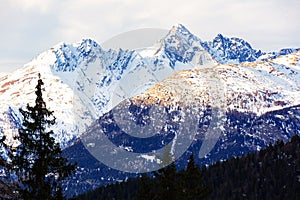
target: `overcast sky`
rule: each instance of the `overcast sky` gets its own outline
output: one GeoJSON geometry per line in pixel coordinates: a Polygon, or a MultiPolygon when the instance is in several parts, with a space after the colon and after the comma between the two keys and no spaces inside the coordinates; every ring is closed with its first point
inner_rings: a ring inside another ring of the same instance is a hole
{"type": "Polygon", "coordinates": [[[219,33],[232,37],[240,37],[248,41],[254,48],[266,51],[276,51],[284,47],[300,47],[300,0],[196,0],[192,1],[186,0],[149,0],[145,1],[141,0],[0,0],[1,5],[0,10],[0,72],[10,71],[27,63],[34,57],[58,43],[63,41],[71,43],[76,42],[84,38],[91,38],[101,43],[120,33],[140,28],[155,28],[170,29],[173,25],[181,23],[202,40],[211,40],[219,33]]]}

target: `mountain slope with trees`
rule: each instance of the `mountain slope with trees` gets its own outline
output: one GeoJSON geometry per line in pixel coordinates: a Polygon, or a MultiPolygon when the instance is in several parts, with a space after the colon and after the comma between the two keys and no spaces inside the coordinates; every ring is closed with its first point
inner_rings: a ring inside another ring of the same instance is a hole
{"type": "Polygon", "coordinates": [[[300,137],[296,135],[291,138],[291,140],[285,144],[281,141],[277,141],[275,145],[270,144],[267,148],[255,153],[250,153],[241,157],[231,158],[230,160],[223,162],[218,162],[207,168],[202,169],[204,176],[203,180],[212,191],[209,199],[298,199],[300,196],[300,183],[297,177],[297,172],[300,168],[300,137]]]}
{"type": "Polygon", "coordinates": [[[241,157],[237,157],[221,162],[219,161],[208,167],[204,166],[200,169],[194,162],[193,156],[191,156],[188,164],[185,170],[177,172],[174,164],[160,170],[151,174],[143,174],[141,177],[101,187],[93,191],[74,197],[74,199],[82,200],[87,199],[185,199],[297,199],[300,195],[300,183],[297,176],[300,169],[300,137],[295,134],[290,141],[285,144],[281,141],[276,142],[274,145],[270,144],[267,148],[263,149],[256,153],[250,153],[241,157]]]}

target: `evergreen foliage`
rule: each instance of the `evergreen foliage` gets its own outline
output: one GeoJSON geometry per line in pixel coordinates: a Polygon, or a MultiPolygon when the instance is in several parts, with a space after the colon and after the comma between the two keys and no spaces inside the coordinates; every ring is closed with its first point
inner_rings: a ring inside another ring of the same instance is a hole
{"type": "Polygon", "coordinates": [[[23,122],[22,126],[19,130],[19,134],[14,138],[19,142],[18,146],[11,149],[14,150],[10,153],[11,163],[11,172],[17,176],[18,190],[19,199],[64,199],[61,186],[61,181],[70,175],[75,169],[75,164],[68,163],[67,159],[62,156],[62,151],[58,143],[56,143],[53,137],[53,131],[49,128],[55,124],[55,118],[53,115],[53,111],[48,110],[42,96],[43,86],[44,84],[39,75],[38,83],[35,90],[36,98],[34,106],[27,105],[26,109],[19,109],[23,117],[23,122]]]}
{"type": "Polygon", "coordinates": [[[199,168],[194,161],[193,156],[191,156],[187,169],[182,171],[177,171],[176,168],[175,163],[173,163],[168,166],[150,174],[142,174],[140,178],[130,179],[125,182],[118,183],[105,186],[99,188],[93,191],[74,197],[74,199],[104,199],[102,200],[111,199],[124,199],[133,200],[137,199],[150,200],[164,200],[168,199],[177,200],[187,200],[202,199],[206,197],[208,193],[206,188],[203,185],[201,172],[199,168]],[[193,180],[188,178],[193,177],[193,180]]]}
{"type": "Polygon", "coordinates": [[[205,170],[203,179],[206,184],[212,191],[212,192],[208,199],[291,199],[299,199],[300,195],[300,183],[297,179],[296,171],[300,168],[300,140],[299,136],[295,135],[291,138],[291,141],[285,144],[281,141],[276,142],[274,145],[270,144],[267,148],[262,150],[257,153],[250,153],[241,157],[233,158],[223,162],[218,162],[205,170]]]}
{"type": "Polygon", "coordinates": [[[128,180],[124,182],[108,185],[78,196],[73,198],[78,200],[89,199],[126,199],[130,200],[141,199],[217,199],[287,199],[294,200],[299,199],[300,195],[300,137],[296,135],[291,138],[291,141],[285,144],[280,141],[273,145],[270,144],[267,148],[255,153],[250,153],[241,157],[232,158],[223,162],[218,162],[208,167],[203,166],[201,170],[196,164],[192,154],[185,170],[177,172],[174,164],[159,170],[151,175],[145,174],[138,178],[128,180]]]}

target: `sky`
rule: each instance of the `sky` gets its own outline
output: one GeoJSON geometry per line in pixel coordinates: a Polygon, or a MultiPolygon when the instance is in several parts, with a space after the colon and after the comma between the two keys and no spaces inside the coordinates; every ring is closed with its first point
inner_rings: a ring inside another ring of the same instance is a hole
{"type": "Polygon", "coordinates": [[[0,72],[10,72],[17,68],[22,66],[38,55],[60,42],[74,43],[84,38],[92,38],[100,44],[121,33],[142,28],[151,28],[170,29],[174,25],[180,23],[204,41],[211,40],[219,33],[229,37],[240,37],[249,42],[253,48],[265,51],[277,51],[282,48],[289,47],[300,47],[300,0],[294,0],[170,0],[72,0],[0,0],[1,5],[0,10],[0,72]]]}

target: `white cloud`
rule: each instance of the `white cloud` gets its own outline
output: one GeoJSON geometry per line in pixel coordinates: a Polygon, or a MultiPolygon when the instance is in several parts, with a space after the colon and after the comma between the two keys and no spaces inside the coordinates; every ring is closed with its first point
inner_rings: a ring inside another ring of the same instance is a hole
{"type": "Polygon", "coordinates": [[[241,37],[248,41],[256,48],[267,50],[277,50],[283,47],[293,47],[300,46],[300,39],[298,35],[300,28],[299,22],[300,16],[300,1],[296,0],[229,0],[225,1],[217,0],[206,1],[202,0],[176,0],[170,1],[154,0],[150,1],[128,0],[47,0],[40,1],[30,0],[1,0],[0,17],[1,32],[0,37],[0,60],[18,59],[27,61],[39,53],[49,48],[56,43],[63,41],[70,42],[75,42],[83,38],[91,38],[101,43],[117,34],[139,28],[155,28],[170,29],[173,24],[182,23],[192,32],[204,40],[211,40],[216,34],[221,33],[225,35],[241,37]]]}
{"type": "Polygon", "coordinates": [[[14,7],[20,8],[22,11],[27,12],[31,12],[46,13],[49,11],[54,4],[52,3],[55,3],[55,0],[54,1],[48,0],[37,1],[35,0],[10,0],[10,1],[6,3],[8,3],[12,5],[14,7]]]}

